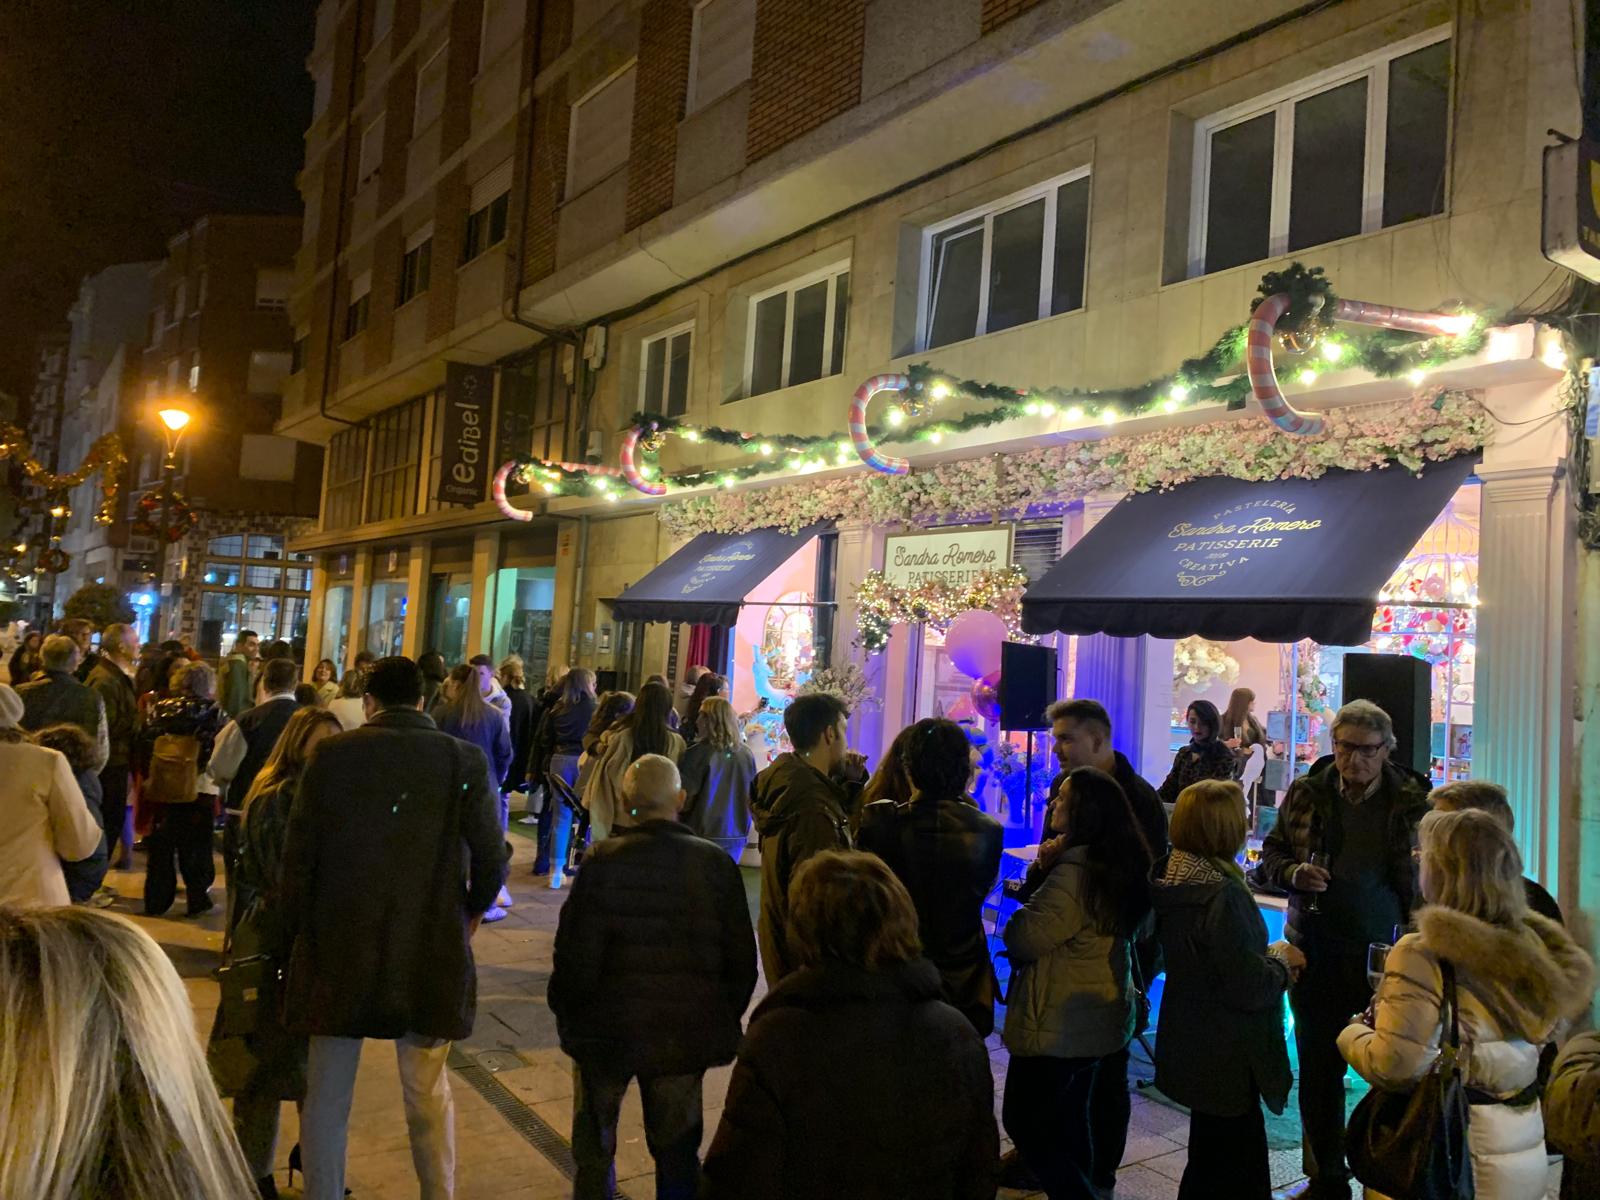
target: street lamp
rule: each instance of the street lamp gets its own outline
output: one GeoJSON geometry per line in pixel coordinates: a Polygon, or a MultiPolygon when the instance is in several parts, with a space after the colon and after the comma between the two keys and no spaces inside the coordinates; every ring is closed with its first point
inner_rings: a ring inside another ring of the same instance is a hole
{"type": "Polygon", "coordinates": [[[182,406],[172,403],[158,410],[156,414],[162,425],[165,448],[160,489],[160,516],[157,528],[156,591],[151,617],[152,640],[159,641],[162,630],[162,612],[161,597],[165,587],[166,562],[174,494],[174,478],[177,467],[177,453],[184,434],[192,419],[192,414],[182,406]]]}

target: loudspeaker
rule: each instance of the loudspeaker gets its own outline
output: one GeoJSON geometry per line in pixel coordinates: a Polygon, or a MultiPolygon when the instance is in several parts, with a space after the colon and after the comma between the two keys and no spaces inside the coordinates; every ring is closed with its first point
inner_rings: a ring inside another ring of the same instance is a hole
{"type": "Polygon", "coordinates": [[[1391,759],[1427,776],[1431,765],[1431,667],[1427,662],[1409,655],[1387,655],[1349,652],[1343,659],[1343,704],[1355,699],[1368,700],[1382,708],[1392,718],[1397,744],[1391,759]]]}
{"type": "Polygon", "coordinates": [[[1003,730],[1037,730],[1050,728],[1044,712],[1054,700],[1057,683],[1057,655],[1054,647],[1008,642],[1002,644],[1002,662],[999,689],[1000,725],[1003,730]]]}

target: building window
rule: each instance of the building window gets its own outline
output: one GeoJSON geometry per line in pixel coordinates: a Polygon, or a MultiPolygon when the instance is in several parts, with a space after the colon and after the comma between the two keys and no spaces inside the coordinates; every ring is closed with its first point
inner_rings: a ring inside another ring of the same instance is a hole
{"type": "Polygon", "coordinates": [[[348,428],[334,435],[327,447],[325,498],[322,510],[324,529],[344,529],[361,525],[363,489],[366,469],[367,433],[366,428],[348,428]]]}
{"type": "Polygon", "coordinates": [[[687,111],[691,113],[714,102],[751,77],[756,0],[700,0],[693,13],[687,111]]]}
{"type": "Polygon", "coordinates": [[[432,228],[430,224],[408,238],[401,266],[397,288],[396,305],[402,306],[428,290],[430,280],[431,260],[432,228]]]}
{"type": "Polygon", "coordinates": [[[247,374],[246,391],[252,395],[281,395],[285,381],[290,372],[291,353],[279,351],[250,351],[247,374]]]}
{"type": "Polygon", "coordinates": [[[414,516],[417,510],[418,482],[425,401],[417,398],[379,415],[371,421],[372,450],[367,496],[366,520],[370,522],[414,516]]]}
{"type": "MultiPolygon", "coordinates": [[[[260,635],[263,642],[281,639],[291,642],[297,658],[303,658],[309,603],[310,570],[283,568],[283,538],[278,536],[232,534],[209,539],[202,575],[200,647],[204,653],[226,656],[240,631],[246,628],[260,635]]],[[[296,554],[294,560],[304,560],[306,556],[296,554]]]]}
{"type": "Polygon", "coordinates": [[[255,309],[268,311],[286,311],[293,280],[293,270],[285,268],[265,268],[257,270],[255,282],[255,309]]]}
{"type": "Polygon", "coordinates": [[[198,392],[200,381],[200,357],[199,352],[194,352],[188,374],[188,387],[191,392],[198,392]]]}
{"type": "Polygon", "coordinates": [[[472,186],[469,196],[469,211],[464,230],[461,263],[466,263],[476,258],[489,248],[502,242],[507,232],[512,164],[508,159],[472,186]]]}
{"type": "Polygon", "coordinates": [[[499,56],[500,52],[515,40],[523,19],[526,0],[484,0],[480,38],[478,68],[480,72],[499,56]]]}
{"type": "Polygon", "coordinates": [[[185,314],[186,292],[186,281],[180,280],[171,288],[168,309],[168,315],[170,323],[175,325],[181,322],[185,314]]]}
{"type": "Polygon", "coordinates": [[[444,102],[449,43],[445,42],[423,61],[417,76],[413,137],[418,135],[440,116],[444,102]]]}
{"type": "Polygon", "coordinates": [[[919,342],[925,350],[1025,324],[1083,307],[1090,177],[1086,167],[928,228],[923,234],[922,277],[925,281],[919,342]]]}
{"type": "Polygon", "coordinates": [[[150,315],[147,345],[152,347],[158,344],[162,331],[165,326],[164,309],[159,305],[150,315]]]}
{"type": "Polygon", "coordinates": [[[295,336],[291,346],[289,375],[296,375],[301,373],[305,370],[308,345],[308,331],[304,329],[295,331],[295,336]]]}
{"type": "MultiPolygon", "coordinates": [[[[208,291],[208,270],[203,268],[198,272],[196,292],[192,311],[192,315],[197,315],[203,308],[206,302],[208,291]]],[[[292,280],[292,271],[289,273],[292,280]]]]}
{"type": "Polygon", "coordinates": [[[361,273],[352,279],[345,317],[343,336],[346,341],[365,331],[368,325],[372,276],[370,270],[361,273]]]}
{"type": "Polygon", "coordinates": [[[575,198],[626,164],[629,156],[636,73],[635,64],[631,63],[578,100],[572,107],[567,160],[566,199],[575,198]]]}
{"type": "Polygon", "coordinates": [[[495,462],[504,462],[514,454],[524,453],[552,461],[567,461],[566,424],[568,409],[568,385],[560,366],[560,346],[546,343],[531,358],[506,366],[501,373],[495,462]]]}
{"type": "Polygon", "coordinates": [[[378,171],[383,159],[386,113],[379,113],[375,119],[366,126],[361,135],[358,158],[358,184],[366,181],[378,171]]]}
{"type": "Polygon", "coordinates": [[[1202,275],[1443,212],[1451,71],[1449,30],[1442,27],[1197,123],[1190,231],[1190,276],[1202,275]]]}
{"type": "Polygon", "coordinates": [[[746,353],[746,395],[753,396],[840,373],[843,367],[843,349],[847,324],[850,274],[848,264],[838,264],[752,297],[746,353]]]}
{"type": "Polygon", "coordinates": [[[643,411],[681,417],[687,407],[693,328],[691,323],[645,340],[641,345],[640,364],[640,407],[643,411]]]}

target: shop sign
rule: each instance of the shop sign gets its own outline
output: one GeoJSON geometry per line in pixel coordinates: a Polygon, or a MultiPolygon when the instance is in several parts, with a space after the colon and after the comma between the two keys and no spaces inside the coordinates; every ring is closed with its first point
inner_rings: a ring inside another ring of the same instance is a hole
{"type": "Polygon", "coordinates": [[[490,451],[488,440],[495,368],[449,361],[447,371],[441,441],[441,459],[437,497],[441,502],[475,504],[485,500],[490,451]]]}
{"type": "Polygon", "coordinates": [[[1319,516],[1300,511],[1301,506],[1284,499],[1264,498],[1243,502],[1210,514],[1198,524],[1185,521],[1176,523],[1167,534],[1171,551],[1176,557],[1176,580],[1181,588],[1200,588],[1227,576],[1232,569],[1256,560],[1269,559],[1324,527],[1319,516]]]}
{"type": "Polygon", "coordinates": [[[680,594],[685,596],[694,595],[707,586],[719,581],[731,573],[742,572],[747,564],[755,560],[757,553],[756,539],[748,537],[727,543],[720,543],[693,563],[687,579],[680,587],[680,594]]]}
{"type": "Polygon", "coordinates": [[[966,586],[982,572],[1006,569],[1011,565],[1012,525],[957,527],[925,533],[889,536],[886,540],[884,572],[887,582],[903,587],[913,587],[939,579],[953,586],[966,586]]]}

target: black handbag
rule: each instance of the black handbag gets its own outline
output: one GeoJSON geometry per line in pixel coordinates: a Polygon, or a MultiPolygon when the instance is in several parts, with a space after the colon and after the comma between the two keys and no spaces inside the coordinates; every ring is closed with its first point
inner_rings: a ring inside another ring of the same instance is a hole
{"type": "Polygon", "coordinates": [[[249,1036],[257,1031],[264,1013],[270,1013],[276,1005],[283,973],[279,965],[268,955],[255,955],[235,960],[213,972],[221,987],[216,1030],[218,1036],[228,1038],[249,1036]]]}
{"type": "Polygon", "coordinates": [[[1475,1192],[1467,1135],[1470,1107],[1459,1061],[1460,1041],[1455,975],[1451,962],[1441,961],[1443,992],[1441,1017],[1446,1031],[1435,1065],[1409,1092],[1389,1092],[1374,1087],[1353,1110],[1346,1130],[1346,1155],[1353,1174],[1362,1184],[1387,1196],[1412,1200],[1473,1200],[1475,1192]]]}

